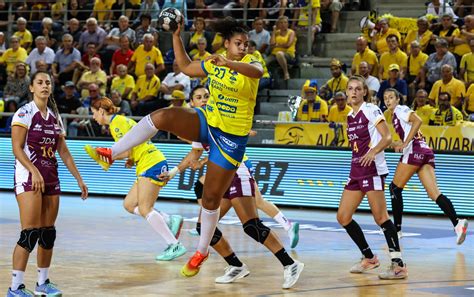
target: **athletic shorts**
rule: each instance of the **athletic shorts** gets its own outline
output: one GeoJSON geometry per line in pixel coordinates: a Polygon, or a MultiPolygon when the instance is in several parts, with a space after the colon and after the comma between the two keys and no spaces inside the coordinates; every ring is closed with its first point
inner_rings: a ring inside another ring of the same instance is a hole
{"type": "Polygon", "coordinates": [[[378,176],[379,175],[375,176],[358,179],[352,179],[349,177],[347,182],[344,188],[345,190],[356,191],[361,191],[365,193],[372,191],[384,190],[385,188],[385,181],[386,175],[378,176]]]}
{"type": "Polygon", "coordinates": [[[200,135],[199,142],[209,145],[209,160],[223,168],[230,170],[239,168],[241,162],[242,162],[248,138],[248,136],[238,136],[226,133],[217,128],[208,125],[205,111],[201,108],[195,108],[199,116],[200,122],[200,135]]]}
{"type": "Polygon", "coordinates": [[[165,186],[167,182],[157,177],[161,174],[168,171],[168,165],[167,160],[164,160],[154,165],[137,176],[141,177],[145,177],[151,179],[151,182],[159,186],[165,186]]]}
{"type": "MultiPolygon", "coordinates": [[[[52,196],[53,195],[60,195],[61,193],[60,185],[59,180],[57,183],[45,184],[45,190],[43,194],[44,195],[52,196]]],[[[23,194],[21,193],[32,191],[32,186],[31,181],[30,179],[27,183],[23,183],[15,186],[15,194],[18,195],[23,194]]]]}
{"type": "Polygon", "coordinates": [[[248,169],[249,170],[252,177],[254,176],[253,164],[252,163],[250,160],[251,159],[246,159],[248,160],[244,161],[244,164],[248,169]]]}
{"type": "Polygon", "coordinates": [[[431,165],[434,169],[435,167],[435,158],[434,154],[431,150],[428,152],[409,153],[401,156],[400,161],[402,163],[417,166],[421,168],[422,166],[426,164],[431,165]]]}
{"type": "Polygon", "coordinates": [[[235,174],[230,186],[224,195],[224,199],[232,199],[240,197],[255,197],[255,181],[250,172],[248,168],[243,164],[238,168],[235,174]]]}

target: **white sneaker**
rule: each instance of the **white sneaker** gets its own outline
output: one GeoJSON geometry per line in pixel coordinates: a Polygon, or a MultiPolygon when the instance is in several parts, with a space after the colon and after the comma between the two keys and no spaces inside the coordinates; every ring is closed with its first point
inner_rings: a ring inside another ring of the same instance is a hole
{"type": "Polygon", "coordinates": [[[366,271],[374,269],[380,266],[380,262],[375,254],[374,257],[370,259],[363,257],[362,256],[361,261],[352,266],[350,270],[350,273],[362,273],[366,271]]]}
{"type": "Polygon", "coordinates": [[[230,266],[228,266],[225,270],[225,271],[224,275],[216,278],[214,282],[224,284],[227,283],[231,283],[237,280],[245,277],[249,275],[250,273],[247,266],[244,263],[242,267],[230,266]]]}
{"type": "Polygon", "coordinates": [[[460,219],[457,224],[455,228],[455,230],[457,237],[457,244],[460,245],[463,243],[466,237],[467,233],[468,221],[465,219],[460,219]]]}
{"type": "Polygon", "coordinates": [[[380,273],[379,276],[380,279],[390,280],[397,279],[403,279],[407,277],[408,275],[406,264],[402,267],[397,264],[398,263],[392,262],[389,268],[385,271],[380,273]]]}
{"type": "Polygon", "coordinates": [[[300,261],[295,260],[295,262],[291,265],[285,266],[284,269],[284,282],[282,286],[283,289],[288,289],[292,287],[298,280],[302,271],[303,271],[304,267],[304,263],[298,262],[300,261]]]}
{"type": "Polygon", "coordinates": [[[403,235],[402,231],[398,231],[397,233],[398,237],[398,239],[400,239],[404,236],[403,235]]]}

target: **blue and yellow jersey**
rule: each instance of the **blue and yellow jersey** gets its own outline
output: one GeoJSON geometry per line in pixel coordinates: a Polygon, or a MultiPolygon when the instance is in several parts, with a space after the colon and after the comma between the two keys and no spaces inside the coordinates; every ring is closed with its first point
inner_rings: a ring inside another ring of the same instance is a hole
{"type": "MultiPolygon", "coordinates": [[[[202,68],[208,77],[210,96],[209,100],[206,106],[208,125],[230,134],[238,136],[247,136],[252,126],[254,111],[258,89],[259,79],[245,76],[227,67],[213,65],[209,59],[208,61],[201,61],[202,68]]],[[[257,59],[251,54],[247,54],[240,62],[249,64],[258,63],[257,59]]]]}
{"type": "MultiPolygon", "coordinates": [[[[131,151],[129,158],[135,161],[136,165],[136,175],[139,176],[148,169],[152,167],[156,164],[166,159],[162,152],[155,147],[151,142],[152,141],[148,141],[135,147],[131,151]]],[[[114,140],[114,141],[118,141],[136,125],[136,122],[133,120],[121,115],[114,115],[111,120],[109,125],[109,129],[114,140]]]]}

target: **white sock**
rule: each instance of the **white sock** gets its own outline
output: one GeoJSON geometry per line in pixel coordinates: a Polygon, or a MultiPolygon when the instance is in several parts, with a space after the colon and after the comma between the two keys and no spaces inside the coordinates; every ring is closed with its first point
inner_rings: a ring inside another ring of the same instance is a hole
{"type": "Polygon", "coordinates": [[[49,267],[47,268],[39,268],[38,266],[38,285],[41,285],[45,283],[45,282],[48,278],[49,267]]]}
{"type": "Polygon", "coordinates": [[[291,228],[291,222],[284,216],[282,212],[279,212],[273,219],[278,223],[287,231],[291,228]]]}
{"type": "Polygon", "coordinates": [[[207,255],[208,253],[209,246],[215,231],[215,229],[219,220],[220,208],[213,210],[208,210],[202,207],[201,216],[201,233],[197,250],[203,255],[207,255]]]}
{"type": "Polygon", "coordinates": [[[17,290],[20,285],[23,284],[24,280],[24,271],[14,270],[12,272],[12,278],[11,287],[10,287],[12,291],[17,290]]]}
{"type": "Polygon", "coordinates": [[[138,216],[142,216],[141,215],[139,211],[139,207],[137,205],[134,209],[133,213],[138,216]]]}
{"type": "Polygon", "coordinates": [[[117,142],[115,142],[111,149],[112,151],[112,157],[119,155],[124,152],[128,151],[134,147],[141,144],[145,142],[155,135],[159,131],[154,125],[149,114],[141,120],[128,132],[117,142]]]}
{"type": "Polygon", "coordinates": [[[170,215],[167,214],[167,213],[160,211],[158,211],[162,217],[163,217],[167,224],[170,220],[170,215]]]}
{"type": "Polygon", "coordinates": [[[174,236],[170,230],[164,219],[156,210],[152,210],[148,215],[147,213],[146,219],[151,226],[165,241],[168,245],[178,243],[178,241],[174,236]]]}

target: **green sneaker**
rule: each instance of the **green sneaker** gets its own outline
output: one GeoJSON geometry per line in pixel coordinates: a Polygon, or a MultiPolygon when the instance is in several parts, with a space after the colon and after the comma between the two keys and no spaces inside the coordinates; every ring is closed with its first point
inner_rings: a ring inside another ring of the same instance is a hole
{"type": "Polygon", "coordinates": [[[155,257],[156,261],[170,261],[183,255],[187,252],[187,249],[179,242],[175,244],[170,244],[164,251],[163,253],[155,257]]]}
{"type": "Polygon", "coordinates": [[[171,215],[167,224],[172,233],[175,237],[177,239],[178,239],[183,225],[183,217],[179,215],[171,215]]]}
{"type": "Polygon", "coordinates": [[[294,222],[291,227],[288,231],[289,236],[290,238],[291,248],[295,248],[297,245],[299,241],[299,224],[298,222],[294,222]]]}

